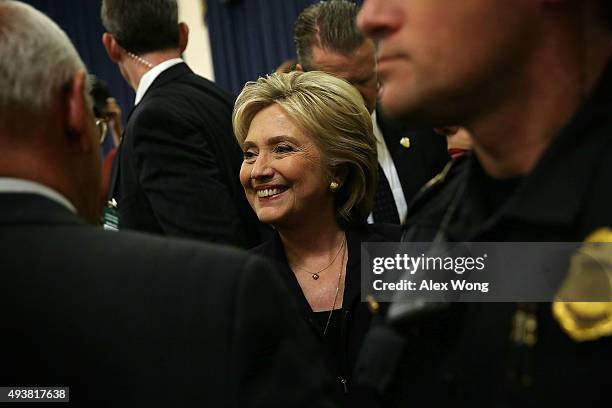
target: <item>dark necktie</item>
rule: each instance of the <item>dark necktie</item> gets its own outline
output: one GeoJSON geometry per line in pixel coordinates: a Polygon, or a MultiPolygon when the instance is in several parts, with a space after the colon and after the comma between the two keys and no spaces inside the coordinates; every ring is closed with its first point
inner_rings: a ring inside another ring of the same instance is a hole
{"type": "Polygon", "coordinates": [[[379,164],[378,169],[379,178],[378,185],[374,198],[372,213],[374,222],[377,223],[386,223],[399,224],[400,222],[398,211],[395,202],[388,180],[379,164]]]}

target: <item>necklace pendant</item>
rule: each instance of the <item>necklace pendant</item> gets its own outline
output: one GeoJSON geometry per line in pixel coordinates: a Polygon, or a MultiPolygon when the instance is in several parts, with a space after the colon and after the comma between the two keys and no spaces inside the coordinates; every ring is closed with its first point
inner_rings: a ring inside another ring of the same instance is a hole
{"type": "Polygon", "coordinates": [[[314,280],[318,280],[319,278],[319,277],[318,273],[314,273],[313,272],[312,277],[314,280]]]}

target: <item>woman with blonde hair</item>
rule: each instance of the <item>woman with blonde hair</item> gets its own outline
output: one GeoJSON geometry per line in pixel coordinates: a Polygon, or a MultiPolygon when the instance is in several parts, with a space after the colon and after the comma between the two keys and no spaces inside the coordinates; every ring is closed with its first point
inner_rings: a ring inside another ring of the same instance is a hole
{"type": "Polygon", "coordinates": [[[401,228],[390,225],[367,225],[365,221],[371,210],[377,178],[377,154],[370,116],[358,91],[346,81],[322,72],[306,72],[276,73],[246,84],[236,102],[233,114],[234,131],[244,154],[240,178],[249,202],[261,221],[275,228],[273,239],[252,250],[277,262],[278,269],[295,295],[304,317],[319,334],[324,343],[330,368],[338,379],[338,391],[348,394],[350,375],[372,316],[365,305],[360,302],[360,242],[399,241],[401,228]]]}

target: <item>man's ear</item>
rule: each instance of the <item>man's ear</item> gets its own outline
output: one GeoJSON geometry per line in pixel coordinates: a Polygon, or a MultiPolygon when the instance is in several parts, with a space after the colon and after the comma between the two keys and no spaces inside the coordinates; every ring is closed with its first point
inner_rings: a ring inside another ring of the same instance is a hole
{"type": "Polygon", "coordinates": [[[297,63],[295,67],[295,71],[304,72],[304,70],[301,64],[297,63]]]}
{"type": "Polygon", "coordinates": [[[82,152],[90,152],[93,148],[98,148],[97,141],[91,132],[94,132],[93,115],[90,104],[86,97],[87,86],[86,85],[87,76],[84,70],[76,72],[71,81],[70,86],[65,95],[64,104],[64,110],[66,129],[66,136],[72,146],[77,145],[82,152]]]}
{"type": "Polygon", "coordinates": [[[188,43],[189,35],[189,28],[187,24],[183,22],[182,22],[180,23],[179,24],[179,49],[181,54],[184,52],[187,47],[188,43]]]}
{"type": "Polygon", "coordinates": [[[107,32],[102,35],[102,42],[107,53],[109,57],[113,63],[117,63],[121,61],[122,57],[122,47],[118,43],[114,37],[114,36],[107,32]]]}

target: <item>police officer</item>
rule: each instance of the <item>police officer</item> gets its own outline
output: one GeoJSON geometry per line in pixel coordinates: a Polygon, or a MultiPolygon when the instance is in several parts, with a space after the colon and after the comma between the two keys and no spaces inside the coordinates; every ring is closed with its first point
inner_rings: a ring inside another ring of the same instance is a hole
{"type": "MultiPolygon", "coordinates": [[[[407,120],[419,120],[429,124],[455,123],[466,127],[474,136],[474,154],[451,165],[421,195],[409,212],[405,240],[422,241],[561,242],[612,241],[612,64],[612,21],[608,0],[557,1],[543,0],[498,0],[450,1],[366,0],[357,22],[364,32],[378,40],[378,69],[383,85],[380,101],[387,114],[407,120]]],[[[596,406],[607,402],[606,392],[612,385],[608,365],[612,358],[612,303],[557,304],[477,303],[429,304],[401,312],[380,315],[381,324],[373,328],[361,356],[360,377],[384,406],[481,406],[596,406]]]]}

